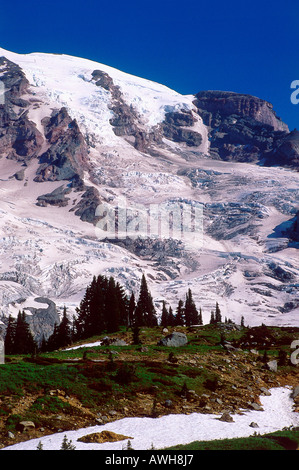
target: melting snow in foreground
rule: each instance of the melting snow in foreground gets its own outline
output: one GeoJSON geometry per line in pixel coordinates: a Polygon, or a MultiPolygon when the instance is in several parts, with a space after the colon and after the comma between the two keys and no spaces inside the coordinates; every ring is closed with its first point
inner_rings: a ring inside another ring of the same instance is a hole
{"type": "Polygon", "coordinates": [[[39,442],[42,442],[44,450],[59,450],[65,435],[75,446],[77,450],[121,450],[126,447],[127,440],[113,443],[95,444],[88,444],[77,442],[78,438],[91,433],[107,430],[130,436],[132,445],[135,450],[149,450],[152,445],[157,449],[179,444],[185,444],[197,440],[209,440],[251,436],[255,431],[261,434],[275,431],[292,426],[299,426],[299,414],[292,411],[294,401],[290,398],[291,388],[285,388],[274,388],[270,390],[272,396],[261,396],[261,402],[265,411],[247,411],[240,415],[233,415],[234,422],[230,423],[219,421],[220,415],[212,415],[195,413],[188,415],[170,415],[155,419],[151,418],[126,418],[104,425],[99,425],[74,431],[62,432],[41,438],[35,439],[8,447],[1,450],[35,450],[39,442]],[[249,425],[253,422],[257,423],[260,428],[254,429],[249,425]]]}

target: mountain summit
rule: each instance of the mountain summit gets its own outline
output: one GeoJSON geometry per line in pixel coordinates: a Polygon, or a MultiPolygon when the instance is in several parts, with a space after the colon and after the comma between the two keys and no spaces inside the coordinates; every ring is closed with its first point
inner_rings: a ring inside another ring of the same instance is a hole
{"type": "Polygon", "coordinates": [[[157,307],[162,306],[162,299],[174,307],[190,286],[207,322],[216,300],[221,306],[223,315],[238,321],[244,316],[248,324],[270,323],[286,325],[297,324],[299,311],[297,237],[299,188],[298,183],[299,139],[297,130],[291,132],[276,114],[271,104],[257,97],[225,91],[202,91],[185,96],[162,85],[86,59],[62,55],[37,53],[22,55],[0,49],[0,78],[4,94],[0,106],[0,224],[1,236],[0,295],[4,325],[8,314],[24,309],[37,336],[50,332],[63,305],[74,311],[93,275],[113,275],[130,292],[136,292],[143,272],[147,274],[157,307]],[[174,212],[182,208],[201,208],[201,236],[186,245],[184,238],[174,234],[174,212]],[[160,211],[160,223],[170,220],[171,230],[148,237],[140,230],[141,221],[151,208],[160,211]],[[119,237],[121,224],[119,200],[126,205],[125,231],[130,229],[124,237],[119,237]],[[115,214],[116,205],[119,211],[113,221],[115,232],[107,231],[107,214],[115,214]]]}

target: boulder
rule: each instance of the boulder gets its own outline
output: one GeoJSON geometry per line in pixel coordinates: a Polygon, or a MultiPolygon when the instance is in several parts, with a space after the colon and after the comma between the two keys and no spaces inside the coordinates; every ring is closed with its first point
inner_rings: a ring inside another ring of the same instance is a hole
{"type": "Polygon", "coordinates": [[[295,386],[291,394],[291,398],[295,399],[295,398],[299,397],[299,385],[295,386]]]}
{"type": "Polygon", "coordinates": [[[249,425],[249,426],[253,428],[258,428],[259,427],[257,423],[253,422],[249,425]]]}
{"type": "Polygon", "coordinates": [[[233,418],[231,416],[228,412],[224,412],[220,418],[219,419],[220,421],[227,422],[234,422],[233,418]]]}
{"type": "Polygon", "coordinates": [[[164,338],[161,339],[158,343],[159,346],[178,347],[186,345],[188,342],[187,336],[183,333],[177,332],[173,332],[172,334],[168,335],[164,338]]]}
{"type": "Polygon", "coordinates": [[[33,422],[28,420],[29,421],[23,421],[19,422],[19,423],[17,427],[21,432],[26,432],[35,429],[35,424],[33,422]]]}
{"type": "Polygon", "coordinates": [[[268,362],[267,361],[267,366],[268,370],[275,372],[277,372],[277,367],[278,363],[277,360],[273,360],[268,362]]]}

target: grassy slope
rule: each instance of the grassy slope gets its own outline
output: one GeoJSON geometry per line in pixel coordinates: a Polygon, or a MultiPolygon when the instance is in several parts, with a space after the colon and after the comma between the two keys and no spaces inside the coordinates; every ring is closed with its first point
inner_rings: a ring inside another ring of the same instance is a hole
{"type": "MultiPolygon", "coordinates": [[[[296,374],[295,368],[288,365],[281,368],[279,375],[266,370],[262,361],[263,349],[259,346],[260,356],[239,350],[232,353],[225,352],[220,345],[221,331],[218,327],[207,325],[201,328],[183,329],[188,337],[188,345],[178,348],[157,347],[157,342],[161,337],[161,328],[143,329],[141,333],[142,346],[146,346],[146,350],[141,352],[140,347],[132,344],[132,333],[124,330],[111,336],[125,339],[129,346],[101,346],[41,354],[34,358],[27,356],[16,356],[6,357],[6,363],[0,367],[0,444],[7,445],[14,443],[7,439],[7,430],[17,433],[15,439],[20,440],[40,436],[40,428],[44,428],[44,433],[49,434],[59,429],[66,430],[94,424],[98,413],[109,416],[109,410],[113,409],[117,412],[113,420],[128,416],[153,416],[176,412],[183,413],[195,411],[202,412],[220,412],[223,408],[231,405],[236,409],[245,407],[252,398],[252,394],[259,395],[260,389],[255,382],[258,376],[265,386],[275,386],[275,380],[280,376],[296,374]],[[35,434],[30,436],[18,434],[18,423],[25,419],[33,420],[36,426],[35,434]],[[171,400],[171,408],[165,406],[166,400],[171,400]],[[173,353],[174,361],[169,360],[169,353],[173,353]],[[223,403],[217,404],[217,398],[221,398],[223,403]],[[208,411],[212,403],[213,409],[208,411]]],[[[268,357],[278,357],[279,350],[283,349],[287,352],[296,332],[283,329],[272,329],[271,333],[275,339],[267,349],[268,357]]],[[[227,331],[225,335],[227,340],[236,341],[248,336],[248,329],[241,331],[227,331]]],[[[278,445],[274,442],[266,440],[267,445],[278,445]]],[[[91,342],[101,339],[97,337],[87,340],[91,342]]],[[[249,445],[257,445],[256,439],[249,445]]],[[[248,345],[257,348],[258,344],[248,345]]]]}

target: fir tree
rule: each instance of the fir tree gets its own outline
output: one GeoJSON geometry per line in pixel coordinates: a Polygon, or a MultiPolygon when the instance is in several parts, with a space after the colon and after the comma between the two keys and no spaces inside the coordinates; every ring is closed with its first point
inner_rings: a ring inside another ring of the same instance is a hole
{"type": "Polygon", "coordinates": [[[107,325],[107,332],[110,333],[118,331],[120,324],[120,316],[119,301],[116,290],[116,285],[113,277],[110,277],[108,285],[107,294],[105,313],[105,317],[107,325]]]}
{"type": "Polygon", "coordinates": [[[36,344],[33,338],[33,336],[30,330],[29,325],[26,320],[25,311],[18,313],[15,331],[14,345],[14,349],[16,354],[32,354],[36,349],[36,344]]]}
{"type": "Polygon", "coordinates": [[[220,308],[218,302],[216,302],[215,317],[215,323],[221,323],[222,320],[220,308]]]}
{"type": "Polygon", "coordinates": [[[148,289],[146,279],[143,273],[142,276],[139,297],[137,304],[135,317],[136,319],[136,324],[139,326],[146,326],[151,327],[157,325],[157,319],[152,297],[148,289]]]}
{"type": "Polygon", "coordinates": [[[134,323],[135,317],[135,312],[136,306],[134,293],[132,292],[129,303],[128,312],[128,318],[129,326],[132,327],[134,323]]]}
{"type": "Polygon", "coordinates": [[[169,326],[175,326],[175,317],[173,313],[172,307],[170,305],[168,313],[168,320],[169,326]]]}
{"type": "Polygon", "coordinates": [[[72,444],[72,440],[68,440],[66,434],[63,439],[62,444],[60,450],[74,450],[77,448],[72,444]]]}
{"type": "Polygon", "coordinates": [[[199,312],[198,319],[198,323],[199,325],[203,325],[202,311],[201,307],[199,312]]]}
{"type": "Polygon", "coordinates": [[[5,339],[4,346],[5,344],[5,354],[9,355],[14,354],[15,350],[15,340],[16,322],[11,315],[9,315],[8,322],[6,330],[5,339]]]}
{"type": "Polygon", "coordinates": [[[176,310],[175,321],[176,326],[184,326],[185,324],[184,306],[184,304],[182,300],[179,300],[178,305],[176,310]]]}
{"type": "Polygon", "coordinates": [[[70,344],[72,339],[71,329],[71,325],[70,321],[67,316],[67,314],[66,307],[64,306],[62,319],[58,328],[58,339],[59,347],[64,347],[70,344]]]}
{"type": "Polygon", "coordinates": [[[185,320],[186,326],[189,326],[193,325],[198,324],[198,312],[195,304],[193,300],[191,289],[188,289],[186,296],[184,312],[185,314],[185,320]]]}
{"type": "Polygon", "coordinates": [[[167,312],[167,310],[165,301],[163,301],[162,311],[161,320],[161,326],[165,327],[169,326],[168,310],[167,312]]]}

